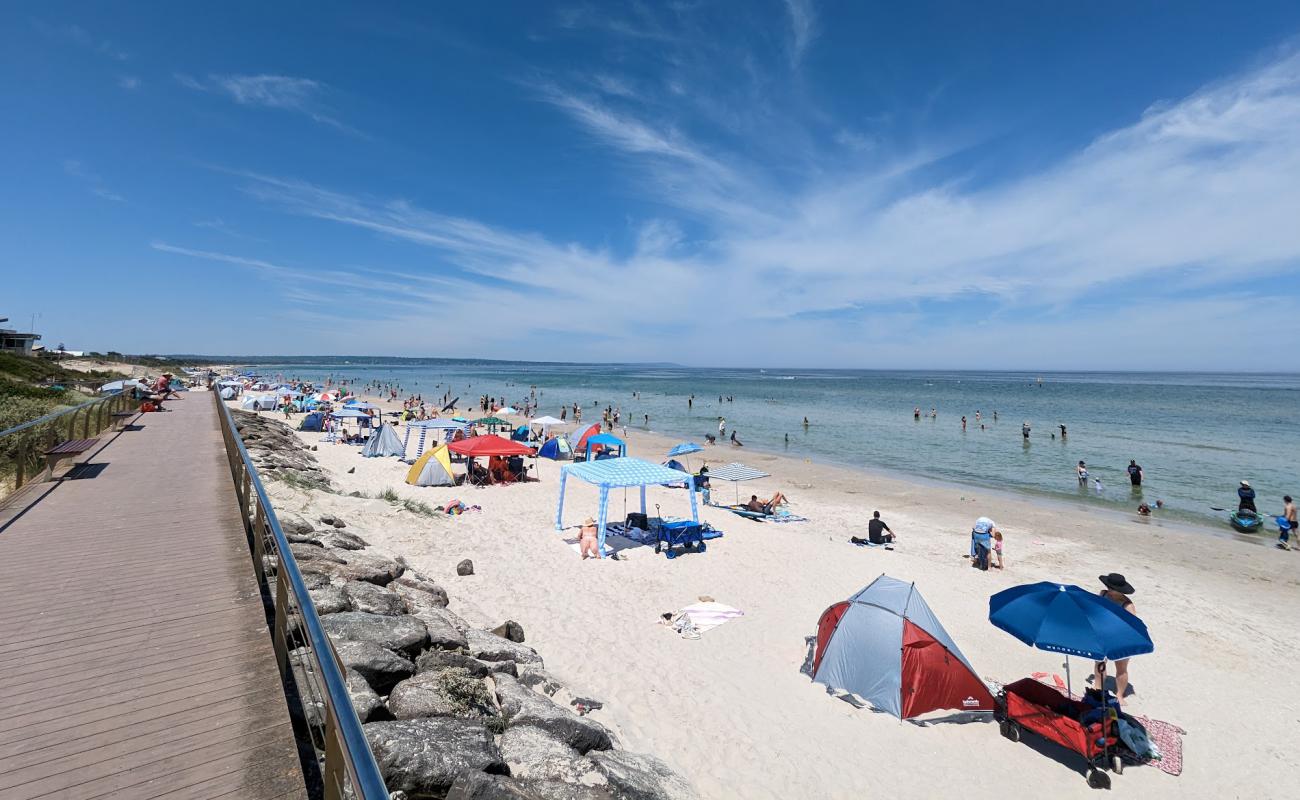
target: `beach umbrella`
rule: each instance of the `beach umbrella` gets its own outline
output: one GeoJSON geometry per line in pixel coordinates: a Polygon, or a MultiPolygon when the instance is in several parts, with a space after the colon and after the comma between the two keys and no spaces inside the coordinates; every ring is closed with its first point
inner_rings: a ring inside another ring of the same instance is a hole
{"type": "Polygon", "coordinates": [[[497,410],[496,413],[506,415],[511,414],[515,414],[519,413],[518,410],[510,406],[506,406],[497,410]]]}
{"type": "Polygon", "coordinates": [[[1155,649],[1146,626],[1140,619],[1111,600],[1077,586],[1050,582],[1041,582],[1013,587],[993,595],[989,599],[989,619],[992,624],[1037,649],[1066,654],[1067,690],[1069,686],[1069,656],[1073,655],[1095,661],[1117,660],[1151,652],[1155,649]]]}
{"type": "MultiPolygon", "coordinates": [[[[691,454],[700,452],[704,449],[699,445],[692,442],[682,442],[672,448],[667,454],[668,458],[673,458],[681,456],[688,456],[691,454]]],[[[690,461],[687,457],[687,466],[690,470],[690,461]]]]}
{"type": "Polygon", "coordinates": [[[530,425],[539,425],[545,429],[551,426],[563,424],[563,421],[551,416],[543,416],[530,420],[530,425]]]}

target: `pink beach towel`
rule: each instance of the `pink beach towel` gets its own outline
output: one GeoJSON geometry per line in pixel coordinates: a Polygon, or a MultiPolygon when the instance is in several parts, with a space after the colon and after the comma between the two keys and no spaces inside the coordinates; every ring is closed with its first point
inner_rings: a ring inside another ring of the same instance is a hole
{"type": "Polygon", "coordinates": [[[1146,729],[1148,737],[1159,749],[1161,757],[1158,761],[1151,762],[1163,772],[1175,776],[1181,775],[1183,761],[1182,736],[1188,732],[1175,724],[1139,715],[1133,715],[1146,729]]]}

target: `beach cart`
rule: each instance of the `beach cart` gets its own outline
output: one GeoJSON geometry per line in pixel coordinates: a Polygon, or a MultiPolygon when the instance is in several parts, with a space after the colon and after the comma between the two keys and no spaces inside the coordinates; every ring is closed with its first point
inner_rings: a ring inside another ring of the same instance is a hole
{"type": "Polygon", "coordinates": [[[1086,761],[1085,776],[1089,786],[1096,789],[1111,789],[1111,778],[1106,772],[1121,773],[1123,764],[1120,753],[1121,744],[1115,735],[1115,709],[1113,704],[1105,710],[1083,700],[1069,698],[1056,689],[1031,678],[1025,678],[1004,687],[997,699],[998,707],[995,713],[1001,734],[1010,741],[1019,742],[1026,730],[1080,755],[1086,761]]]}
{"type": "Polygon", "coordinates": [[[673,559],[679,554],[673,548],[680,545],[685,552],[693,548],[702,553],[708,549],[704,539],[704,528],[701,524],[686,520],[681,521],[661,522],[655,525],[656,543],[655,550],[656,554],[665,551],[666,558],[673,559]]]}

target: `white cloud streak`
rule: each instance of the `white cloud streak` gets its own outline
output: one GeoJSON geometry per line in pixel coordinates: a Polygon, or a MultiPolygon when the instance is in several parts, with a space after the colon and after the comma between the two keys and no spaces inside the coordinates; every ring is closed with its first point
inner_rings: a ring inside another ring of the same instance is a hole
{"type": "Polygon", "coordinates": [[[85,183],[91,193],[103,199],[119,203],[127,202],[125,198],[107,188],[101,176],[85,167],[79,160],[71,159],[66,159],[61,163],[64,173],[85,183]]]}
{"type": "Polygon", "coordinates": [[[349,134],[365,137],[363,133],[339,120],[323,102],[328,89],[326,84],[307,78],[269,74],[251,75],[208,75],[206,81],[184,73],[175,73],[173,77],[179,85],[192,90],[223,95],[242,106],[269,108],[302,114],[316,122],[349,134]]]}
{"type": "MultiPolygon", "coordinates": [[[[689,360],[672,338],[646,332],[652,325],[702,343],[689,357],[696,363],[936,366],[934,353],[953,353],[946,366],[1053,364],[1081,367],[1266,368],[1283,358],[1288,320],[1240,347],[1260,298],[1244,290],[1253,278],[1296,274],[1300,256],[1300,82],[1300,56],[1289,55],[1178,100],[1154,105],[1141,117],[1038,173],[982,188],[900,181],[927,157],[909,156],[842,173],[817,173],[791,191],[731,152],[708,152],[685,135],[631,111],[551,86],[544,97],[599,143],[619,154],[650,180],[649,188],[708,232],[687,242],[678,223],[667,216],[636,225],[633,248],[622,254],[382,199],[331,190],[302,181],[242,172],[248,194],[285,212],[376,235],[396,261],[423,265],[388,270],[383,278],[387,293],[426,292],[430,281],[456,281],[455,319],[473,327],[492,317],[516,320],[511,339],[484,339],[482,354],[554,358],[689,360]],[[535,313],[539,296],[555,298],[563,309],[598,308],[630,297],[653,314],[623,324],[597,315],[569,315],[562,323],[572,336],[561,343],[535,313]],[[1100,295],[1110,296],[1109,311],[1078,316],[1074,304],[1100,295]],[[1206,300],[1203,291],[1236,288],[1231,302],[1206,300]],[[521,353],[516,343],[531,332],[537,348],[521,353]],[[952,302],[955,314],[919,310],[927,306],[952,302]],[[408,245],[437,253],[434,264],[408,250],[408,245]],[[659,177],[666,171],[686,190],[672,191],[659,177]],[[1140,298],[1112,297],[1137,288],[1140,298]]],[[[398,351],[409,352],[407,334],[428,322],[416,313],[390,315],[380,329],[398,351]]]]}
{"type": "Polygon", "coordinates": [[[816,35],[816,14],[811,0],[784,0],[787,11],[790,17],[791,27],[790,59],[792,66],[797,67],[802,60],[807,49],[816,35]]]}

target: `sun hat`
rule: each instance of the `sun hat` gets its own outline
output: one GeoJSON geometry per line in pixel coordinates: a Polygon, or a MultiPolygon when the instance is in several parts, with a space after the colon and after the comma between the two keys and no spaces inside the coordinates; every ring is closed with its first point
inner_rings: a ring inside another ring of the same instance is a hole
{"type": "Polygon", "coordinates": [[[1243,480],[1240,483],[1242,487],[1250,488],[1250,484],[1249,481],[1243,480]]]}
{"type": "Polygon", "coordinates": [[[592,517],[588,516],[582,523],[584,526],[595,525],[596,523],[592,517]]]}
{"type": "Polygon", "coordinates": [[[1135,589],[1132,585],[1128,583],[1123,575],[1118,573],[1112,573],[1105,575],[1100,575],[1099,579],[1107,588],[1121,593],[1127,595],[1135,593],[1135,589]]]}

